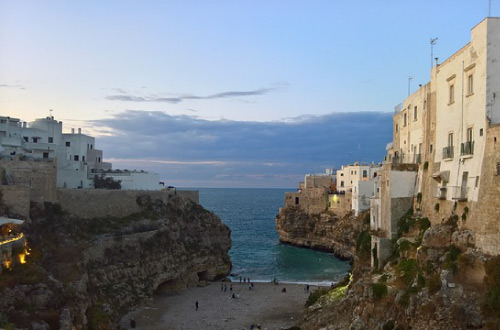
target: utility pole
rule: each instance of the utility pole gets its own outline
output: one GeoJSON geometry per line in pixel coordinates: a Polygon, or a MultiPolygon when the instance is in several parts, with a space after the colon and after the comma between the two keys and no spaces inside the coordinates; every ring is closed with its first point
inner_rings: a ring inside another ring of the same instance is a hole
{"type": "Polygon", "coordinates": [[[434,58],[433,57],[433,47],[437,42],[438,38],[437,37],[435,38],[430,38],[431,52],[431,70],[432,70],[434,58]]]}

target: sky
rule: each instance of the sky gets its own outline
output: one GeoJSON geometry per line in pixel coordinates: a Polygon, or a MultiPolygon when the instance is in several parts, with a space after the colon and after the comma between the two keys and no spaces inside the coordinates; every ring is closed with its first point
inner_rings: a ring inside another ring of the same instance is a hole
{"type": "Polygon", "coordinates": [[[392,115],[394,107],[407,96],[409,79],[411,92],[429,81],[431,62],[430,38],[438,38],[432,54],[443,61],[470,41],[470,29],[487,16],[500,16],[500,0],[469,0],[400,1],[272,0],[233,1],[203,0],[164,1],[154,0],[61,1],[51,0],[0,0],[0,114],[28,121],[51,115],[64,122],[64,128],[82,127],[84,133],[96,136],[96,147],[104,150],[104,157],[117,168],[142,169],[158,172],[167,184],[184,187],[295,187],[306,173],[316,173],[356,161],[377,163],[383,160],[386,144],[392,140],[392,115]]]}

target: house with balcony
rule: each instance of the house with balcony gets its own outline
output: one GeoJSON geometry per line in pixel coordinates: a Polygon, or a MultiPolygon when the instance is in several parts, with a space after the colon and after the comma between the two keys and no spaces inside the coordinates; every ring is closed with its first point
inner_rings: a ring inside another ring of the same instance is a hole
{"type": "Polygon", "coordinates": [[[371,229],[376,233],[372,238],[372,246],[382,261],[386,253],[387,240],[393,237],[397,231],[397,221],[405,209],[416,206],[414,198],[420,192],[423,201],[417,207],[436,225],[453,214],[464,215],[461,227],[475,231],[476,246],[486,252],[494,254],[500,253],[500,237],[497,206],[500,201],[498,195],[500,183],[500,148],[496,148],[500,135],[500,104],[495,100],[500,93],[500,18],[488,17],[471,29],[471,41],[446,60],[432,68],[430,82],[421,87],[395,108],[393,127],[393,141],[388,146],[384,165],[380,174],[379,191],[371,201],[371,229]]]}

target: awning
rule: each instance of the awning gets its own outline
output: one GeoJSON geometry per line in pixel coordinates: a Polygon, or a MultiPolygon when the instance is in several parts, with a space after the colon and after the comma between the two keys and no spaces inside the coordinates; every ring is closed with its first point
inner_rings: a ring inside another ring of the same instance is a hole
{"type": "Polygon", "coordinates": [[[432,174],[432,178],[439,182],[443,181],[444,182],[449,182],[450,171],[440,171],[432,174]]]}
{"type": "Polygon", "coordinates": [[[14,219],[9,218],[5,217],[0,217],[0,226],[10,223],[18,225],[22,225],[24,222],[24,220],[14,219]]]}

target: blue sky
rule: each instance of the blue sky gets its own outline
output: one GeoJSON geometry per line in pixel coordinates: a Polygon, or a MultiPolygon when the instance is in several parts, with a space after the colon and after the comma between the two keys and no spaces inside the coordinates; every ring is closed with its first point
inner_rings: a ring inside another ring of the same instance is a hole
{"type": "MultiPolygon", "coordinates": [[[[429,80],[431,60],[429,38],[439,37],[433,53],[442,61],[469,42],[471,28],[488,15],[488,1],[314,1],[111,1],[16,1],[0,0],[0,114],[30,120],[48,115],[51,108],[56,119],[63,120],[66,128],[83,127],[84,132],[98,136],[97,144],[118,167],[146,168],[159,172],[167,182],[181,186],[269,186],[294,187],[305,172],[314,172],[358,160],[378,162],[382,160],[387,142],[391,140],[391,112],[407,95],[408,77],[412,76],[412,91],[429,80]]],[[[491,0],[492,16],[500,15],[500,0],[491,0]]]]}

